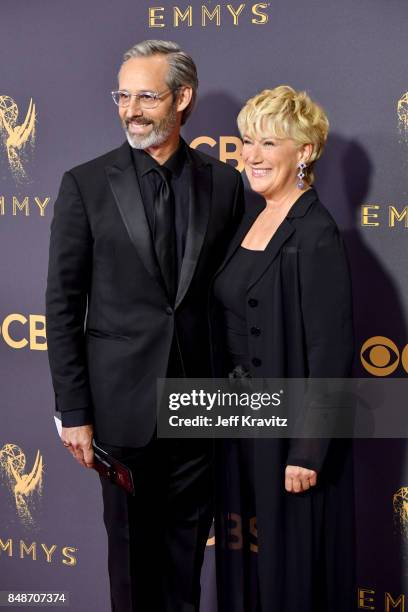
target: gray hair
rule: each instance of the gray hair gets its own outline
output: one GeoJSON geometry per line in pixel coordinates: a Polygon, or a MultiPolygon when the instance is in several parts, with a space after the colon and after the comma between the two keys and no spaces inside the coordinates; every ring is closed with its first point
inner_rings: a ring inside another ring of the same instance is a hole
{"type": "Polygon", "coordinates": [[[191,113],[196,102],[198,85],[197,69],[193,60],[188,54],[181,50],[180,46],[176,42],[157,40],[145,40],[131,47],[123,56],[123,62],[136,57],[149,57],[158,54],[166,55],[169,66],[169,71],[166,80],[168,87],[174,92],[179,88],[184,86],[191,87],[192,91],[192,98],[189,104],[183,111],[181,123],[184,124],[191,113]]]}

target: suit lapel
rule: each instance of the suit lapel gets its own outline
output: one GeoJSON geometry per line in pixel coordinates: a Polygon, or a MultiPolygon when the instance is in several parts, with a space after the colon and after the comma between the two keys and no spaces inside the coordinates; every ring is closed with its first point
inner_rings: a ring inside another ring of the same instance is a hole
{"type": "Polygon", "coordinates": [[[291,223],[285,218],[278,228],[260,257],[252,272],[250,280],[247,287],[247,291],[257,282],[274,260],[281,250],[284,244],[295,231],[291,223]]]}
{"type": "Polygon", "coordinates": [[[311,206],[317,199],[317,194],[314,188],[312,187],[301,195],[295,202],[289,211],[287,216],[280,225],[263,253],[263,257],[260,257],[258,264],[254,269],[249,283],[247,289],[248,290],[257,282],[280,252],[284,244],[292,235],[295,231],[295,227],[292,224],[291,219],[303,217],[307,214],[311,206]]]}
{"type": "MultiPolygon", "coordinates": [[[[289,219],[304,216],[308,211],[310,207],[317,198],[316,191],[312,188],[300,196],[291,209],[260,256],[252,273],[247,289],[247,291],[257,282],[279,253],[285,243],[296,230],[289,219]]],[[[255,209],[244,216],[239,227],[230,244],[225,257],[213,280],[221,273],[239,247],[257,217],[264,208],[256,205],[255,209]]]]}
{"type": "Polygon", "coordinates": [[[212,194],[212,172],[210,164],[205,164],[193,150],[187,147],[188,163],[191,175],[189,201],[189,216],[185,251],[181,269],[175,307],[177,308],[183,299],[187,292],[194,274],[203,245],[208,223],[211,206],[212,194]]]}
{"type": "Polygon", "coordinates": [[[105,168],[110,186],[123,221],[132,242],[138,253],[140,258],[151,277],[157,281],[165,292],[160,271],[157,263],[148,223],[136,174],[129,149],[129,145],[125,143],[118,151],[118,163],[105,168]]]}
{"type": "Polygon", "coordinates": [[[257,210],[250,213],[245,214],[239,226],[230,243],[225,257],[221,265],[218,269],[215,275],[214,279],[220,274],[232,257],[241,244],[245,236],[254,222],[260,211],[261,210],[257,210]]]}
{"type": "MultiPolygon", "coordinates": [[[[252,273],[247,290],[251,288],[263,274],[278,254],[283,245],[293,233],[295,230],[288,220],[284,219],[265,249],[260,256],[252,273]]],[[[239,247],[261,210],[261,208],[249,214],[245,215],[236,233],[231,242],[226,255],[220,267],[217,271],[214,279],[221,273],[239,247]]]]}

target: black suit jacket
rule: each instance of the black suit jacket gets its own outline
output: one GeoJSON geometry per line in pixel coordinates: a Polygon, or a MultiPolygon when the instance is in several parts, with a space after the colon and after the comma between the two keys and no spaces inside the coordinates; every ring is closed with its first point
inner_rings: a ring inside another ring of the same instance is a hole
{"type": "MultiPolygon", "coordinates": [[[[354,509],[351,441],[339,439],[273,439],[238,440],[240,447],[239,455],[230,440],[216,445],[216,472],[219,492],[216,527],[220,570],[219,591],[220,610],[230,610],[232,586],[228,565],[227,516],[231,508],[231,500],[241,499],[241,514],[251,516],[255,507],[259,549],[257,557],[259,600],[263,610],[321,610],[330,608],[319,605],[320,595],[338,603],[337,610],[352,611],[353,583],[353,531],[354,509]],[[283,486],[286,464],[308,467],[319,472],[316,486],[301,494],[288,494],[283,486]],[[315,593],[315,578],[325,575],[328,592],[315,593]],[[298,587],[292,598],[288,596],[288,584],[293,579],[298,587]],[[242,474],[239,491],[234,491],[238,474],[242,474]],[[348,566],[339,573],[345,558],[348,566]]],[[[264,251],[256,257],[252,275],[248,282],[245,299],[250,375],[261,378],[342,378],[350,375],[354,347],[350,275],[344,245],[335,221],[320,201],[315,190],[311,189],[300,196],[293,206],[264,251]]],[[[214,326],[214,356],[220,377],[225,375],[229,364],[223,352],[221,310],[214,300],[213,315],[218,332],[214,326]]],[[[257,209],[246,215],[229,248],[222,270],[238,248],[258,213],[257,209]]]]}
{"type": "MultiPolygon", "coordinates": [[[[295,203],[262,254],[257,259],[246,292],[246,314],[250,376],[257,378],[341,378],[350,376],[354,350],[351,285],[348,262],[342,238],[332,216],[319,200],[316,190],[312,188],[301,196],[295,203]]],[[[304,439],[288,440],[262,440],[264,448],[273,448],[284,462],[320,471],[327,455],[329,440],[312,440],[304,439]]],[[[215,374],[221,377],[226,376],[231,365],[227,356],[221,312],[213,300],[212,310],[213,352],[215,374]]],[[[228,249],[227,255],[217,274],[222,271],[241,243],[262,208],[257,207],[246,214],[228,249]]]]}
{"type": "Polygon", "coordinates": [[[210,358],[207,304],[207,297],[210,280],[221,260],[243,210],[243,189],[240,174],[229,165],[186,147],[191,180],[189,218],[185,252],[175,306],[169,304],[160,270],[157,263],[129,145],[125,142],[121,147],[65,173],[55,206],[51,232],[46,308],[48,351],[57,409],[63,413],[63,424],[71,426],[93,422],[96,439],[117,446],[144,446],[153,435],[156,421],[156,379],[166,375],[170,351],[175,332],[186,375],[192,377],[210,376],[210,358]]]}

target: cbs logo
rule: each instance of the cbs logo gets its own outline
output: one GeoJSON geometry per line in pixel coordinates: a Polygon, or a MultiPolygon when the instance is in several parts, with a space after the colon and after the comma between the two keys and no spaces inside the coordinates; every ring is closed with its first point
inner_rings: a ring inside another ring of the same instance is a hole
{"type": "Polygon", "coordinates": [[[218,146],[218,157],[221,161],[226,163],[230,161],[235,162],[235,168],[242,173],[244,166],[241,155],[242,151],[242,143],[241,139],[235,136],[220,136],[218,143],[214,138],[207,136],[200,136],[191,141],[190,146],[195,149],[203,145],[213,148],[218,146]]]}
{"type": "Polygon", "coordinates": [[[0,335],[8,346],[14,349],[22,349],[27,347],[31,350],[43,351],[47,351],[46,334],[46,323],[44,315],[31,314],[27,317],[18,313],[14,313],[6,316],[0,326],[0,335]]]}
{"type": "Polygon", "coordinates": [[[395,343],[387,337],[379,336],[374,336],[365,341],[361,349],[360,356],[363,367],[371,374],[375,376],[382,377],[391,375],[398,367],[400,362],[406,373],[408,373],[408,343],[403,349],[401,353],[395,343]]]}

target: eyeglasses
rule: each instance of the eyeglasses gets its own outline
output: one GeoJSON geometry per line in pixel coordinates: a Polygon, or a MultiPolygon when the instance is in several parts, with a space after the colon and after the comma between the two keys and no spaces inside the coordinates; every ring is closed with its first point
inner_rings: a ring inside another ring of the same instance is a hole
{"type": "Polygon", "coordinates": [[[158,106],[161,99],[163,98],[169,93],[176,91],[176,89],[172,89],[162,92],[156,92],[144,91],[133,94],[125,90],[111,91],[113,100],[118,107],[128,107],[132,97],[135,97],[139,103],[142,109],[152,109],[158,106]]]}

